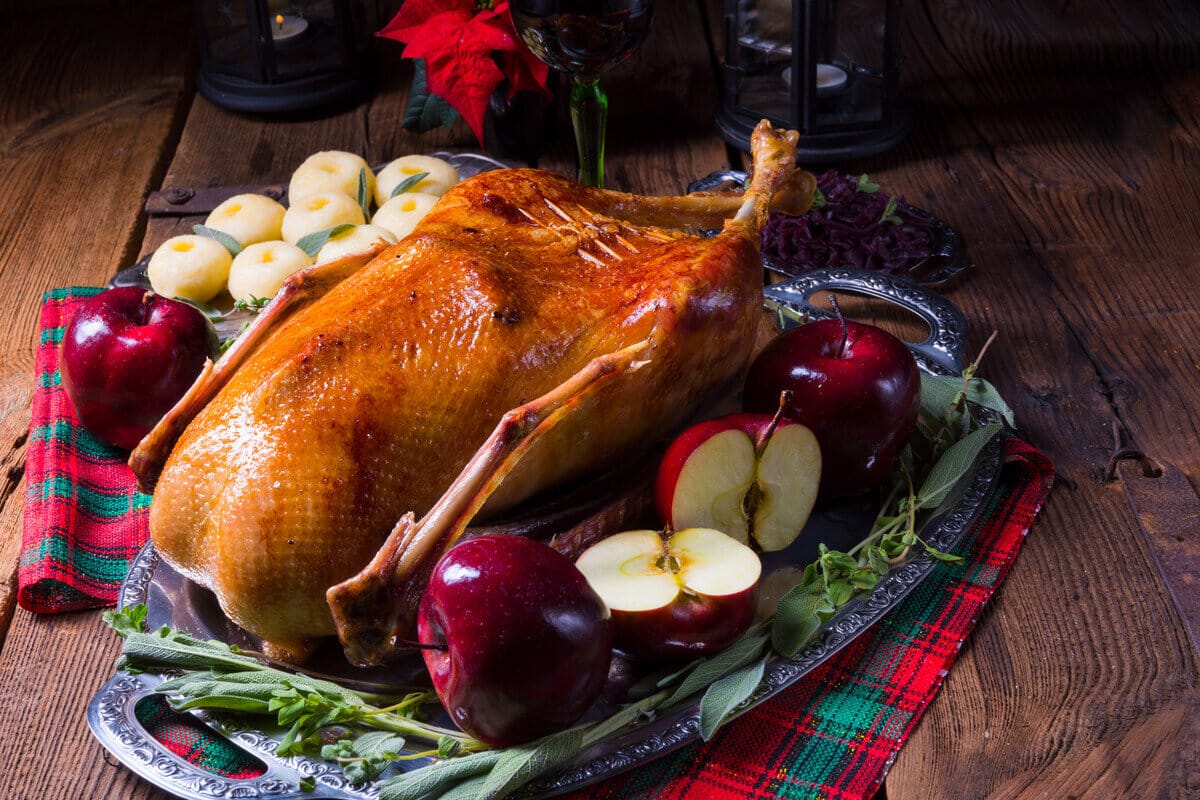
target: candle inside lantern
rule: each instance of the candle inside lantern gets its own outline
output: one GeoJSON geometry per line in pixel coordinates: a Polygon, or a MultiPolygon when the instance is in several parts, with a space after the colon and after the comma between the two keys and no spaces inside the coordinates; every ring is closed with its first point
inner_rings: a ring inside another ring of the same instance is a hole
{"type": "MultiPolygon", "coordinates": [[[[846,71],[841,68],[831,64],[818,63],[816,67],[816,88],[818,97],[825,97],[839,93],[845,88],[848,78],[846,71]]],[[[791,81],[791,67],[783,69],[781,76],[785,82],[790,85],[791,81]]]]}
{"type": "Polygon", "coordinates": [[[293,39],[304,33],[308,27],[308,22],[304,18],[294,15],[276,14],[271,28],[273,41],[277,43],[293,39]]]}

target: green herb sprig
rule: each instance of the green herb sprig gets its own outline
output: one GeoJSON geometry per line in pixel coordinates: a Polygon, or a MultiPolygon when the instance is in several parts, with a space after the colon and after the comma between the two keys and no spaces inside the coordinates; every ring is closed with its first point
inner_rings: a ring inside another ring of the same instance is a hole
{"type": "Polygon", "coordinates": [[[903,223],[902,219],[898,216],[897,211],[898,205],[895,197],[890,197],[888,202],[877,224],[889,223],[895,225],[900,225],[903,223]]]}
{"type": "Polygon", "coordinates": [[[376,774],[392,760],[397,760],[405,737],[431,744],[430,751],[416,756],[472,752],[486,749],[486,745],[460,731],[441,728],[415,718],[422,706],[436,699],[433,691],[415,692],[399,698],[353,690],[327,680],[284,671],[263,663],[260,659],[221,642],[202,640],[167,626],[151,633],[144,630],[146,607],[137,605],[104,614],[104,621],[125,639],[117,667],[131,673],[148,672],[174,674],[158,686],[176,711],[200,709],[270,718],[285,732],[276,753],[283,756],[305,753],[316,755],[329,743],[324,734],[335,726],[359,759],[351,771],[357,775],[376,774]],[[359,743],[371,731],[388,733],[392,738],[373,737],[359,743]]]}
{"type": "Polygon", "coordinates": [[[316,257],[323,246],[332,238],[352,229],[357,226],[350,223],[341,223],[332,227],[305,235],[296,241],[296,245],[310,257],[316,257]]]}
{"type": "Polygon", "coordinates": [[[871,181],[868,174],[864,173],[858,177],[856,184],[857,191],[870,194],[878,192],[880,188],[880,184],[876,182],[871,181]]]}
{"type": "Polygon", "coordinates": [[[197,224],[192,226],[194,234],[215,240],[228,250],[231,255],[235,256],[241,253],[244,248],[241,245],[234,237],[222,231],[203,225],[197,224]]]}
{"type": "Polygon", "coordinates": [[[235,301],[232,307],[234,311],[246,311],[253,314],[257,314],[270,303],[272,297],[260,297],[252,295],[247,299],[239,299],[235,301]]]}
{"type": "Polygon", "coordinates": [[[368,189],[367,173],[365,168],[360,168],[357,185],[356,200],[362,212],[364,219],[369,220],[371,216],[370,211],[370,206],[371,198],[368,189]]]}
{"type": "Polygon", "coordinates": [[[407,192],[429,176],[430,172],[422,171],[414,174],[403,180],[394,187],[389,197],[389,199],[407,192]]]}

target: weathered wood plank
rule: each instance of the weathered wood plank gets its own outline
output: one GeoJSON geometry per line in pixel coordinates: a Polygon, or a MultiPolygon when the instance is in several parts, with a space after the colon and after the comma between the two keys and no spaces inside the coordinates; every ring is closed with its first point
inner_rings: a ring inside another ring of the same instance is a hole
{"type": "Polygon", "coordinates": [[[140,235],[139,207],[143,196],[159,179],[165,146],[172,140],[185,92],[186,50],[161,36],[161,26],[173,26],[187,34],[186,11],[172,7],[155,14],[81,11],[66,19],[60,14],[13,14],[0,29],[0,49],[5,55],[4,100],[0,106],[0,240],[7,245],[0,252],[0,327],[8,333],[0,347],[0,534],[0,639],[13,609],[23,485],[24,443],[29,421],[37,317],[42,293],[53,286],[100,283],[133,250],[140,235]]]}
{"type": "Polygon", "coordinates": [[[0,108],[0,238],[7,246],[0,251],[0,327],[9,333],[0,345],[0,581],[0,738],[0,768],[6,797],[33,798],[44,795],[37,786],[57,783],[59,797],[82,797],[70,766],[82,758],[99,763],[100,754],[84,732],[83,709],[97,682],[77,676],[92,675],[99,661],[111,663],[116,643],[99,633],[97,614],[41,618],[17,610],[12,634],[6,637],[12,617],[24,486],[22,478],[25,439],[29,420],[37,315],[42,292],[56,286],[100,283],[135,249],[141,236],[140,205],[149,188],[157,185],[187,96],[188,49],[161,35],[165,26],[187,36],[187,9],[172,5],[148,14],[136,9],[9,15],[0,29],[0,49],[5,55],[4,101],[0,108]],[[58,747],[59,731],[68,731],[75,747],[58,747]],[[101,653],[83,645],[100,642],[101,653]]]}
{"type": "Polygon", "coordinates": [[[1198,17],[1180,10],[1168,22],[1162,8],[1123,15],[1096,4],[1050,8],[1013,3],[1000,7],[928,5],[911,17],[919,129],[894,157],[896,184],[923,187],[920,202],[955,223],[965,235],[978,271],[953,297],[975,323],[999,327],[1002,338],[984,370],[1013,402],[1027,436],[1047,450],[1078,489],[1057,491],[1010,577],[888,779],[889,797],[1183,797],[1195,789],[1196,741],[1197,659],[1149,544],[1119,487],[1102,484],[1114,419],[1133,432],[1137,445],[1185,472],[1195,471],[1196,385],[1191,358],[1198,337],[1196,293],[1183,291],[1195,269],[1196,178],[1179,167],[1195,158],[1195,128],[1183,114],[1163,114],[1163,95],[1182,101],[1189,78],[1159,80],[1185,53],[1198,17]]]}

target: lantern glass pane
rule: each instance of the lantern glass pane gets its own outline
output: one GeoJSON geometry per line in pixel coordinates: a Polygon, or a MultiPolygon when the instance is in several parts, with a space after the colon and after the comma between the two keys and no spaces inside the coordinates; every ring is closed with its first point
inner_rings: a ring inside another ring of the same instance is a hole
{"type": "Polygon", "coordinates": [[[818,51],[818,117],[820,126],[832,128],[852,128],[879,123],[884,117],[884,37],[886,6],[885,0],[829,0],[826,4],[829,23],[818,51]]]}
{"type": "Polygon", "coordinates": [[[344,3],[333,0],[306,0],[302,2],[287,0],[269,0],[269,23],[272,34],[276,74],[279,80],[292,80],[311,74],[338,71],[349,63],[351,56],[347,44],[350,33],[353,29],[344,3]],[[278,21],[280,16],[284,18],[282,24],[278,21]]]}
{"type": "Polygon", "coordinates": [[[261,78],[261,69],[258,60],[253,36],[247,16],[248,4],[241,0],[217,0],[200,4],[200,13],[202,18],[207,61],[220,73],[252,80],[261,78]]]}

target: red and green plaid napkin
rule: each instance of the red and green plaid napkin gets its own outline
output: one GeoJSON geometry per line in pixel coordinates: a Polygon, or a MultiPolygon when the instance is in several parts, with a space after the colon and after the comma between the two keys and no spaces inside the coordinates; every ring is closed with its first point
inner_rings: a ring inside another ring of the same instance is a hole
{"type": "Polygon", "coordinates": [[[66,325],[82,301],[102,290],[79,287],[49,291],[44,297],[36,359],[36,383],[26,460],[26,492],[18,583],[18,603],[30,612],[55,613],[114,605],[131,561],[148,539],[149,495],[136,491],[132,474],[124,462],[128,455],[97,440],[81,426],[62,387],[58,366],[59,345],[66,325]]]}
{"type": "MultiPolygon", "coordinates": [[[[682,750],[635,771],[571,795],[576,800],[615,800],[619,798],[820,798],[824,800],[866,800],[876,792],[900,747],[937,691],[989,598],[1003,581],[1052,484],[1053,468],[1040,452],[1016,438],[1005,441],[1005,470],[978,523],[955,551],[965,559],[960,565],[941,564],[898,607],[831,661],[776,698],[720,730],[712,741],[682,750]]],[[[52,291],[45,296],[37,361],[37,380],[27,457],[27,488],[18,599],[27,610],[49,613],[112,605],[131,560],[146,540],[149,496],[137,492],[123,452],[101,445],[80,427],[61,388],[57,370],[57,344],[78,302],[100,290],[78,288],[52,291]]],[[[263,767],[193,719],[150,704],[135,710],[141,723],[176,755],[225,777],[254,777],[263,767]]]]}

